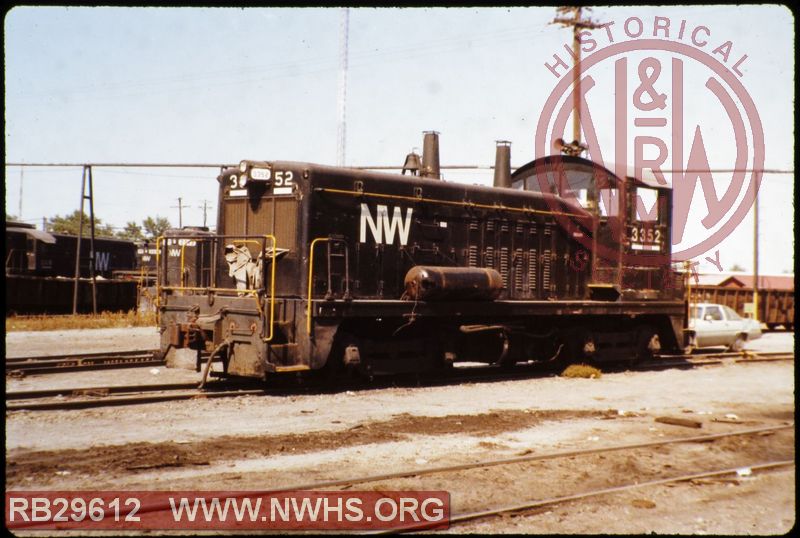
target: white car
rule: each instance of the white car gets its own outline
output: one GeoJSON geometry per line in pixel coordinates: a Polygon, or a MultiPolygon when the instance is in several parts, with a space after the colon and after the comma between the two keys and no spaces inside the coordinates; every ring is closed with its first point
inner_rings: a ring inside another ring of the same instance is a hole
{"type": "Polygon", "coordinates": [[[760,324],[755,320],[741,317],[732,309],[727,306],[716,304],[700,303],[691,306],[689,324],[689,343],[686,348],[687,353],[695,348],[717,346],[725,346],[732,351],[741,351],[746,341],[754,340],[761,337],[761,331],[760,324]]]}

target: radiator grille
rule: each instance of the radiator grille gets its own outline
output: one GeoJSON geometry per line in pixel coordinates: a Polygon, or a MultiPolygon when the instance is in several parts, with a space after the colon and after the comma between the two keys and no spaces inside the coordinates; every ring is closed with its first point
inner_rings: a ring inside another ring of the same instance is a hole
{"type": "Polygon", "coordinates": [[[478,247],[474,245],[468,247],[468,267],[478,267],[478,247]]]}
{"type": "Polygon", "coordinates": [[[257,209],[251,210],[247,199],[240,199],[224,200],[223,218],[224,218],[225,235],[256,235],[271,234],[275,236],[278,246],[292,249],[296,247],[298,201],[293,198],[278,198],[272,199],[264,198],[257,209]]]}
{"type": "Polygon", "coordinates": [[[550,291],[551,281],[551,268],[552,262],[550,249],[545,249],[544,252],[542,283],[544,291],[550,291]]]}
{"type": "Polygon", "coordinates": [[[537,278],[538,260],[538,256],[537,249],[529,249],[528,266],[528,281],[529,291],[534,292],[537,288],[537,278]]]}
{"type": "Polygon", "coordinates": [[[508,285],[509,273],[509,249],[505,247],[501,247],[500,250],[499,269],[502,279],[504,289],[507,289],[508,285]]]}
{"type": "Polygon", "coordinates": [[[523,291],[523,272],[522,267],[523,255],[523,251],[521,248],[515,250],[513,261],[514,277],[514,287],[515,291],[523,291]]]}

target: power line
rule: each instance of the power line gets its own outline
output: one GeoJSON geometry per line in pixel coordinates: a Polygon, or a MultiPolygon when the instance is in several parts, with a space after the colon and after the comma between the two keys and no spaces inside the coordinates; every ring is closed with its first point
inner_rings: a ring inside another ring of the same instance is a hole
{"type": "MultiPolygon", "coordinates": [[[[4,166],[37,167],[61,167],[68,168],[89,166],[93,167],[146,168],[218,168],[235,167],[239,164],[187,163],[56,163],[32,163],[10,162],[4,166]]],[[[706,169],[687,169],[683,170],[669,169],[664,169],[660,172],[669,173],[699,173],[703,172],[722,173],[747,173],[758,172],[764,174],[795,174],[794,169],[765,168],[756,169],[750,168],[710,168],[706,169]]],[[[348,166],[347,168],[370,170],[401,170],[403,165],[360,165],[358,166],[348,166]]],[[[495,167],[491,165],[468,165],[458,164],[456,165],[441,165],[442,169],[464,170],[481,169],[491,170],[495,167]]],[[[131,173],[121,171],[117,173],[131,173]]]]}
{"type": "MultiPolygon", "coordinates": [[[[286,61],[257,66],[251,65],[199,73],[194,73],[125,81],[113,83],[108,82],[51,91],[35,92],[26,91],[23,95],[11,96],[12,99],[23,98],[40,98],[50,95],[92,93],[107,90],[128,90],[139,87],[147,89],[150,94],[154,86],[187,82],[191,83],[211,79],[227,85],[238,85],[246,81],[241,79],[231,80],[231,75],[245,75],[249,77],[260,72],[266,74],[284,69],[311,68],[311,71],[286,74],[275,73],[275,75],[267,78],[261,77],[260,80],[271,80],[329,71],[337,69],[336,56],[326,55],[325,56],[300,60],[286,61]]],[[[377,49],[351,53],[353,59],[360,62],[359,67],[379,61],[388,56],[394,56],[403,59],[436,52],[464,50],[464,45],[489,40],[493,42],[526,39],[531,38],[531,28],[526,26],[436,39],[395,48],[377,49]]],[[[183,87],[183,89],[208,88],[208,83],[201,86],[183,87]]],[[[171,91],[180,90],[174,87],[171,91]]]]}
{"type": "Polygon", "coordinates": [[[345,166],[346,136],[346,97],[347,81],[348,59],[349,24],[349,9],[345,7],[341,9],[340,32],[339,70],[338,91],[338,98],[337,102],[338,108],[337,151],[337,166],[345,166]]]}

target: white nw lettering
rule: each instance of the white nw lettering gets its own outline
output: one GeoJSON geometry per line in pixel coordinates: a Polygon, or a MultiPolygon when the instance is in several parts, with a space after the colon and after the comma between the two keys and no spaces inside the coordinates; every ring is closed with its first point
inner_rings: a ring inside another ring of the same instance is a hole
{"type": "Polygon", "coordinates": [[[401,207],[395,207],[391,218],[389,215],[388,206],[378,205],[375,220],[372,216],[367,204],[361,203],[360,232],[360,242],[366,243],[367,228],[369,228],[376,243],[383,244],[389,244],[394,243],[396,232],[399,237],[400,245],[407,245],[410,230],[411,218],[413,212],[413,208],[407,208],[405,216],[403,218],[401,207]]]}
{"type": "Polygon", "coordinates": [[[100,271],[107,271],[108,269],[110,258],[110,252],[96,252],[95,263],[95,268],[100,271]]]}

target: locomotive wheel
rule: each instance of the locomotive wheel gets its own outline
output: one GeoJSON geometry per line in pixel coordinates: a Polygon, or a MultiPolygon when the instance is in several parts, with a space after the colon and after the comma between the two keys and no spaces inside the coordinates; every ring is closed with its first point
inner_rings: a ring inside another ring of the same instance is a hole
{"type": "Polygon", "coordinates": [[[334,382],[345,375],[347,371],[344,361],[346,348],[351,345],[357,345],[357,339],[352,335],[348,333],[337,334],[327,361],[323,367],[322,372],[329,382],[334,382]]]}
{"type": "Polygon", "coordinates": [[[652,360],[660,349],[660,341],[658,333],[652,327],[646,326],[638,329],[636,342],[635,357],[628,363],[632,366],[641,361],[652,360]]]}
{"type": "Polygon", "coordinates": [[[552,341],[551,356],[545,359],[545,363],[548,363],[554,371],[560,372],[570,365],[578,361],[579,353],[576,336],[574,332],[564,333],[558,333],[552,341]]]}
{"type": "Polygon", "coordinates": [[[693,334],[691,337],[690,335],[689,343],[684,347],[683,352],[684,355],[691,355],[696,348],[697,348],[696,342],[696,338],[693,334]]]}

